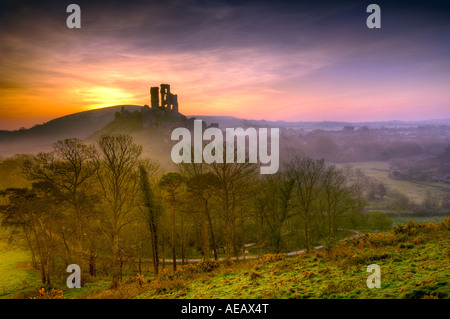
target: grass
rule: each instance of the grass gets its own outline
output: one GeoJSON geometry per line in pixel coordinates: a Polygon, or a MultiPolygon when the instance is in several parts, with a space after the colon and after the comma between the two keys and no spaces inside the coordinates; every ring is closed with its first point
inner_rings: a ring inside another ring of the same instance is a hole
{"type": "Polygon", "coordinates": [[[110,279],[106,278],[102,278],[95,280],[96,281],[86,283],[82,288],[78,289],[74,288],[75,289],[69,289],[66,285],[62,285],[58,288],[63,291],[64,297],[64,298],[69,299],[75,299],[79,297],[81,295],[88,293],[95,293],[99,291],[102,291],[107,290],[111,283],[110,279]]]}
{"type": "MultiPolygon", "coordinates": [[[[260,259],[235,262],[206,262],[178,267],[179,271],[175,274],[166,268],[157,278],[147,272],[143,276],[133,275],[125,278],[120,288],[115,290],[109,289],[110,278],[89,278],[82,289],[68,289],[62,280],[53,280],[54,288],[62,291],[64,298],[134,298],[145,299],[182,298],[195,299],[204,298],[257,299],[274,298],[280,299],[325,298],[450,298],[450,217],[444,220],[439,222],[406,223],[395,227],[390,233],[368,234],[361,237],[354,237],[335,244],[329,251],[317,250],[311,253],[289,257],[282,255],[267,255],[260,259]],[[369,274],[366,270],[369,264],[378,264],[381,269],[381,289],[367,289],[366,281],[369,274]]],[[[0,244],[0,288],[3,292],[0,298],[26,298],[36,295],[40,287],[39,274],[29,267],[29,254],[24,250],[9,246],[2,240],[0,244]]]]}
{"type": "Polygon", "coordinates": [[[12,298],[17,292],[25,290],[30,287],[36,287],[39,283],[39,276],[36,272],[32,270],[30,263],[30,256],[28,251],[20,248],[12,248],[3,241],[0,241],[0,298],[12,298]]]}
{"type": "Polygon", "coordinates": [[[449,298],[450,292],[450,217],[439,223],[410,223],[397,227],[391,233],[371,234],[360,237],[354,237],[337,245],[330,251],[316,251],[312,253],[289,257],[278,255],[268,255],[260,260],[230,263],[221,263],[219,267],[205,272],[198,270],[197,266],[187,266],[177,273],[165,272],[156,279],[152,277],[135,280],[131,279],[117,290],[106,290],[86,293],[77,296],[81,298],[184,298],[192,299],[203,298],[259,299],[270,298],[368,298],[372,299],[383,298],[449,298]],[[381,289],[369,289],[366,284],[368,274],[367,266],[371,264],[378,264],[381,269],[381,289]]]}
{"type": "MultiPolygon", "coordinates": [[[[350,163],[351,167],[361,169],[367,176],[385,184],[388,189],[395,190],[405,195],[416,204],[421,204],[425,197],[426,192],[429,190],[440,193],[446,192],[450,192],[450,185],[439,182],[422,182],[398,180],[393,179],[389,177],[389,162],[359,162],[355,163],[350,163]]],[[[342,167],[349,164],[337,164],[337,166],[342,167]]]]}
{"type": "MultiPolygon", "coordinates": [[[[40,280],[40,276],[38,271],[32,268],[30,261],[30,253],[26,250],[19,247],[9,245],[4,238],[8,236],[4,230],[0,230],[0,299],[22,298],[26,298],[37,295],[38,290],[42,285],[40,280]]],[[[98,290],[104,290],[108,288],[110,284],[110,279],[95,279],[95,282],[89,282],[81,289],[69,289],[63,280],[53,280],[54,288],[63,292],[65,298],[75,298],[79,295],[88,292],[94,292],[98,290]]]]}
{"type": "MultiPolygon", "coordinates": [[[[407,223],[410,221],[417,223],[428,222],[438,222],[442,221],[447,217],[444,215],[440,215],[418,216],[413,213],[404,213],[400,214],[394,213],[387,213],[387,217],[392,221],[392,226],[388,229],[381,230],[375,225],[368,221],[352,227],[355,230],[365,233],[377,233],[385,231],[390,231],[396,226],[407,223]]],[[[342,234],[352,235],[352,233],[348,231],[346,233],[343,229],[342,234]]]]}
{"type": "Polygon", "coordinates": [[[398,226],[396,225],[404,224],[410,221],[418,223],[427,222],[439,222],[444,220],[445,216],[441,215],[437,216],[415,216],[412,214],[406,215],[388,214],[389,218],[393,221],[393,226],[398,226]]]}

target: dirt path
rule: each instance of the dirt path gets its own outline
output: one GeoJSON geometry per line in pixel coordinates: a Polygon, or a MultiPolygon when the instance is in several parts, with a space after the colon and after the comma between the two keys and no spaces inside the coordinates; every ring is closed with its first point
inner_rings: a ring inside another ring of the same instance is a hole
{"type": "MultiPolygon", "coordinates": [[[[260,257],[257,255],[245,255],[241,257],[232,257],[229,259],[234,260],[239,260],[256,259],[260,257]]],[[[300,250],[298,251],[294,251],[286,253],[282,253],[282,255],[291,256],[300,254],[305,253],[305,250],[300,250]]],[[[200,258],[196,259],[185,259],[184,262],[191,263],[200,262],[204,260],[200,258]]],[[[365,234],[361,232],[356,230],[348,230],[355,233],[358,238],[363,235],[365,234]]],[[[165,263],[171,263],[174,261],[171,259],[165,259],[165,263]]],[[[314,249],[321,249],[324,247],[321,245],[319,246],[314,247],[314,249]]],[[[176,260],[177,264],[182,262],[181,258],[176,260]]],[[[222,261],[220,260],[225,260],[225,258],[220,258],[217,260],[222,261]]],[[[348,237],[341,240],[342,241],[352,237],[348,237]]],[[[247,244],[249,245],[245,245],[245,247],[248,247],[252,244],[247,244]]],[[[263,254],[266,255],[268,254],[263,254]]]]}

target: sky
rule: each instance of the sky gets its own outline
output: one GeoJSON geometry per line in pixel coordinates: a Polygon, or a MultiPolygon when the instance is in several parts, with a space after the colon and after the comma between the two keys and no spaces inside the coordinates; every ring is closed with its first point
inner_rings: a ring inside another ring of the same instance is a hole
{"type": "Polygon", "coordinates": [[[178,95],[179,111],[185,115],[221,115],[260,120],[311,121],[348,121],[421,120],[450,118],[450,7],[447,1],[378,1],[193,1],[189,0],[169,1],[2,1],[0,15],[0,129],[11,130],[43,123],[56,117],[106,106],[127,104],[139,105],[150,104],[149,88],[164,83],[171,84],[171,92],[178,95]],[[67,7],[72,2],[81,7],[81,29],[70,29],[66,27],[67,7]],[[366,7],[373,2],[381,7],[381,29],[368,29],[366,7]]]}

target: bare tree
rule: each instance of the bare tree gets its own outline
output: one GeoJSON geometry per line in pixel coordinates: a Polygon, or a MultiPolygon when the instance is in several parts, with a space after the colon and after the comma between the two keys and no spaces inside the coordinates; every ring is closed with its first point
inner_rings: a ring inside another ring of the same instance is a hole
{"type": "Polygon", "coordinates": [[[197,173],[191,176],[187,179],[186,183],[188,191],[199,205],[200,206],[200,210],[202,225],[201,232],[202,230],[202,241],[204,257],[207,261],[209,258],[210,244],[210,237],[212,242],[214,256],[214,260],[218,260],[216,238],[212,221],[210,207],[210,200],[215,190],[219,186],[219,181],[215,175],[210,172],[205,173],[197,173]]]}
{"type": "Polygon", "coordinates": [[[142,153],[142,146],[135,144],[131,136],[126,134],[113,134],[111,135],[102,135],[97,142],[101,152],[97,159],[97,175],[103,199],[102,203],[105,210],[103,217],[103,224],[106,224],[107,230],[102,231],[110,242],[112,253],[112,288],[118,288],[120,277],[120,266],[119,262],[120,252],[120,231],[133,220],[131,213],[139,203],[139,197],[136,196],[139,190],[139,174],[138,167],[140,163],[140,156],[142,153]]]}
{"type": "Polygon", "coordinates": [[[287,171],[288,177],[294,181],[294,187],[293,191],[294,201],[294,208],[302,219],[305,240],[305,244],[307,251],[311,251],[312,236],[311,231],[313,219],[317,214],[319,210],[318,205],[322,190],[322,180],[325,169],[325,165],[324,160],[315,160],[305,157],[304,158],[296,157],[287,165],[287,171]]]}
{"type": "Polygon", "coordinates": [[[151,245],[154,273],[156,275],[158,275],[158,267],[159,263],[158,250],[158,229],[159,219],[161,214],[162,208],[160,204],[155,197],[154,193],[151,188],[148,175],[148,172],[144,165],[139,165],[140,177],[140,184],[142,200],[143,207],[143,211],[150,231],[151,237],[151,245]]]}
{"type": "Polygon", "coordinates": [[[176,257],[175,234],[175,214],[177,203],[177,196],[181,186],[183,182],[182,176],[178,173],[171,172],[164,175],[159,183],[160,187],[166,191],[171,208],[171,243],[172,247],[173,267],[173,271],[176,271],[176,257]]]}
{"type": "Polygon", "coordinates": [[[0,212],[3,216],[2,225],[19,229],[23,229],[27,242],[32,253],[35,259],[35,252],[37,252],[41,274],[41,281],[45,284],[51,284],[51,275],[54,256],[57,245],[57,241],[54,234],[56,219],[61,215],[58,206],[61,205],[61,199],[58,195],[58,190],[47,182],[34,183],[32,189],[20,189],[12,188],[0,193],[9,200],[7,204],[0,206],[0,212]]]}
{"type": "Polygon", "coordinates": [[[53,144],[53,151],[49,153],[39,153],[38,155],[27,157],[23,163],[23,170],[28,179],[32,181],[40,181],[50,183],[64,194],[65,199],[73,209],[76,234],[76,262],[82,270],[83,260],[83,221],[85,217],[83,213],[83,203],[87,203],[87,198],[92,190],[92,181],[91,177],[95,174],[96,168],[93,162],[95,155],[95,148],[91,145],[84,145],[80,139],[72,138],[59,141],[53,144]]]}
{"type": "Polygon", "coordinates": [[[259,227],[258,246],[261,246],[262,232],[265,225],[268,227],[272,246],[276,253],[281,252],[283,240],[282,232],[283,226],[287,220],[294,216],[294,212],[292,208],[292,196],[294,183],[294,179],[288,179],[285,173],[279,173],[275,175],[266,177],[262,182],[255,200],[256,210],[259,221],[259,227]]]}
{"type": "Polygon", "coordinates": [[[326,230],[326,236],[334,238],[335,237],[339,222],[344,214],[351,211],[359,209],[359,185],[349,183],[344,171],[337,168],[333,165],[328,165],[325,169],[323,176],[322,188],[323,190],[323,199],[321,199],[323,219],[326,230]]]}
{"type": "Polygon", "coordinates": [[[244,206],[252,197],[254,188],[252,182],[256,175],[256,171],[258,167],[254,164],[248,163],[214,163],[210,164],[211,170],[217,179],[217,184],[216,193],[221,210],[225,225],[224,229],[226,256],[228,260],[231,256],[231,252],[233,248],[236,256],[238,253],[235,236],[237,228],[237,219],[243,215],[245,210],[244,206]]]}

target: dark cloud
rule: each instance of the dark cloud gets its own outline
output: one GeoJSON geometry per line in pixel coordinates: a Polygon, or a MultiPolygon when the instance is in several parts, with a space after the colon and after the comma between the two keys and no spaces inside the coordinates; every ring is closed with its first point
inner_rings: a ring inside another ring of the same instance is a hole
{"type": "Polygon", "coordinates": [[[382,8],[382,30],[369,30],[365,24],[367,16],[365,9],[372,1],[186,1],[77,1],[82,10],[82,30],[70,30],[65,27],[66,6],[73,1],[6,1],[6,8],[1,12],[0,33],[4,35],[11,34],[35,48],[57,48],[70,54],[71,48],[85,46],[87,53],[97,48],[90,45],[102,45],[105,50],[133,50],[140,53],[196,52],[217,49],[254,48],[276,52],[295,52],[299,50],[313,50],[323,48],[359,52],[371,47],[372,53],[376,43],[390,43],[390,50],[406,50],[404,41],[410,41],[408,46],[419,46],[423,44],[431,50],[443,49],[445,54],[450,46],[448,39],[449,29],[449,7],[445,1],[376,1],[382,8]]]}
{"type": "Polygon", "coordinates": [[[416,80],[416,87],[434,83],[440,88],[450,80],[450,7],[448,1],[390,1],[386,0],[326,1],[207,0],[137,1],[90,1],[86,0],[54,1],[0,1],[0,71],[4,80],[0,84],[2,90],[15,90],[38,87],[49,88],[61,81],[76,86],[109,86],[130,91],[143,80],[161,78],[167,73],[194,94],[204,94],[198,87],[200,82],[207,91],[218,85],[216,94],[240,91],[246,99],[244,87],[264,91],[277,90],[281,95],[287,92],[302,92],[301,87],[307,87],[316,92],[328,92],[328,87],[342,85],[351,92],[364,88],[368,92],[371,86],[384,83],[386,87],[405,81],[416,80]],[[377,31],[366,28],[366,8],[371,2],[380,5],[382,12],[382,28],[377,31]],[[66,27],[66,6],[75,2],[81,6],[82,28],[73,30],[66,27]],[[94,73],[99,65],[102,74],[94,73]],[[115,68],[108,74],[108,65],[115,68]]]}

